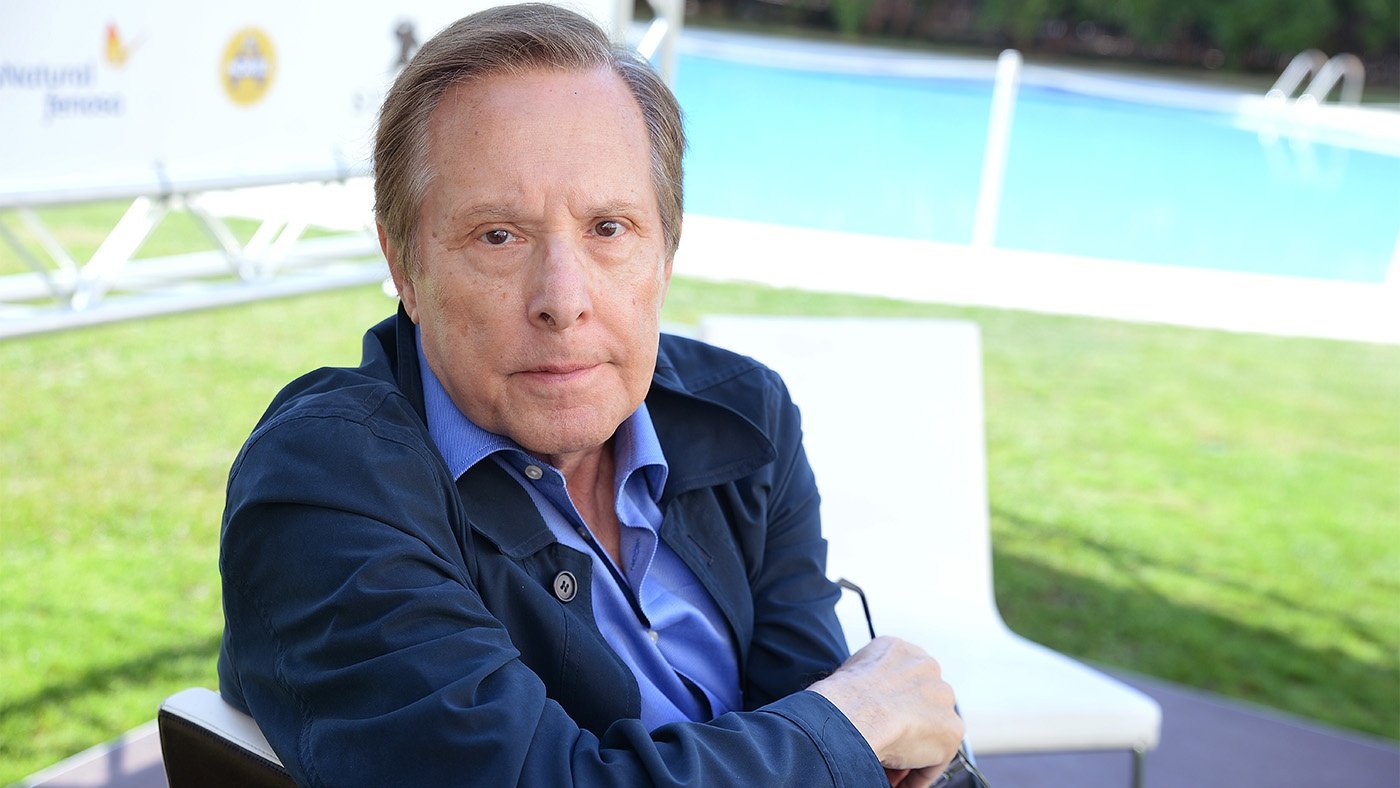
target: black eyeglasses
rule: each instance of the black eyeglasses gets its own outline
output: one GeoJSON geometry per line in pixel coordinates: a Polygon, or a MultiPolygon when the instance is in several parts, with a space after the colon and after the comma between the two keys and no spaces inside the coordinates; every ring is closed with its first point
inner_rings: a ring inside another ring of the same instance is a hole
{"type": "MultiPolygon", "coordinates": [[[[988,781],[976,766],[964,739],[949,765],[933,784],[934,787],[946,785],[960,774],[967,774],[970,788],[990,788],[988,781]]],[[[861,602],[870,638],[873,640],[876,636],[866,593],[857,585],[845,578],[839,578],[836,582],[841,587],[855,593],[861,602]]]]}

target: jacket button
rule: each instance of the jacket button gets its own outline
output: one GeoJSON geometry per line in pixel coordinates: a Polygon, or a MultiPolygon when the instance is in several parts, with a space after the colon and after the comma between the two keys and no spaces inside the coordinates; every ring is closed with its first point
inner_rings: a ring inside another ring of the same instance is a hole
{"type": "Polygon", "coordinates": [[[556,597],[562,602],[568,603],[575,597],[577,590],[577,584],[575,576],[570,571],[561,571],[555,577],[553,583],[553,590],[556,597]]]}

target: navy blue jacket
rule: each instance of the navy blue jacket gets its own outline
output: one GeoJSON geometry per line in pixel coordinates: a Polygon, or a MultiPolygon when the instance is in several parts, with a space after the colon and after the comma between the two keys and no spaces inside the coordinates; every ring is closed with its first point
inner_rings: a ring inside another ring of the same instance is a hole
{"type": "Polygon", "coordinates": [[[664,335],[647,404],[671,470],[662,497],[662,537],[708,588],[733,631],[745,710],[702,723],[671,724],[650,732],[640,724],[637,682],[604,641],[591,615],[590,557],[556,542],[525,492],[493,463],[480,463],[454,483],[426,428],[412,325],[402,312],[366,333],[361,367],[312,371],[278,394],[230,470],[220,556],[226,624],[218,666],[221,692],[228,702],[251,713],[292,775],[304,785],[802,785],[886,785],[874,753],[840,711],[805,686],[833,670],[848,654],[832,608],[839,591],[825,577],[825,541],[820,537],[817,490],[802,448],[798,415],[779,377],[754,361],[690,340],[664,335]],[[565,603],[551,589],[561,570],[578,577],[578,594],[565,603]]]}

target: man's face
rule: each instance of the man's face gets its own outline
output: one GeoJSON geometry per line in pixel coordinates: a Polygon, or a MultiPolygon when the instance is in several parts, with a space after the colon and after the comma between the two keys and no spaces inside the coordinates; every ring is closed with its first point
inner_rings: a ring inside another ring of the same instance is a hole
{"type": "Polygon", "coordinates": [[[592,72],[531,71],[518,75],[497,75],[449,89],[431,119],[427,165],[434,176],[419,213],[417,271],[406,280],[391,249],[386,249],[407,312],[420,327],[426,360],[459,408],[480,427],[512,438],[533,454],[555,459],[600,447],[642,401],[649,387],[657,350],[659,313],[671,273],[651,172],[648,136],[640,109],[620,78],[605,69],[592,72]]]}

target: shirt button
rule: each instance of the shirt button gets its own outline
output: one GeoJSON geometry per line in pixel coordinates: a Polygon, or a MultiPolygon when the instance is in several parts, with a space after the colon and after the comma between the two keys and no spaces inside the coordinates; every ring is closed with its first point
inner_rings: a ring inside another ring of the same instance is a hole
{"type": "Polygon", "coordinates": [[[576,577],[570,571],[561,571],[555,577],[553,583],[553,591],[556,597],[562,602],[568,603],[575,597],[577,589],[576,577]]]}
{"type": "Polygon", "coordinates": [[[542,470],[538,465],[527,465],[523,472],[530,480],[540,480],[544,474],[542,470]]]}
{"type": "Polygon", "coordinates": [[[653,629],[647,630],[647,634],[650,639],[653,643],[657,643],[659,640],[659,632],[653,629]]]}

